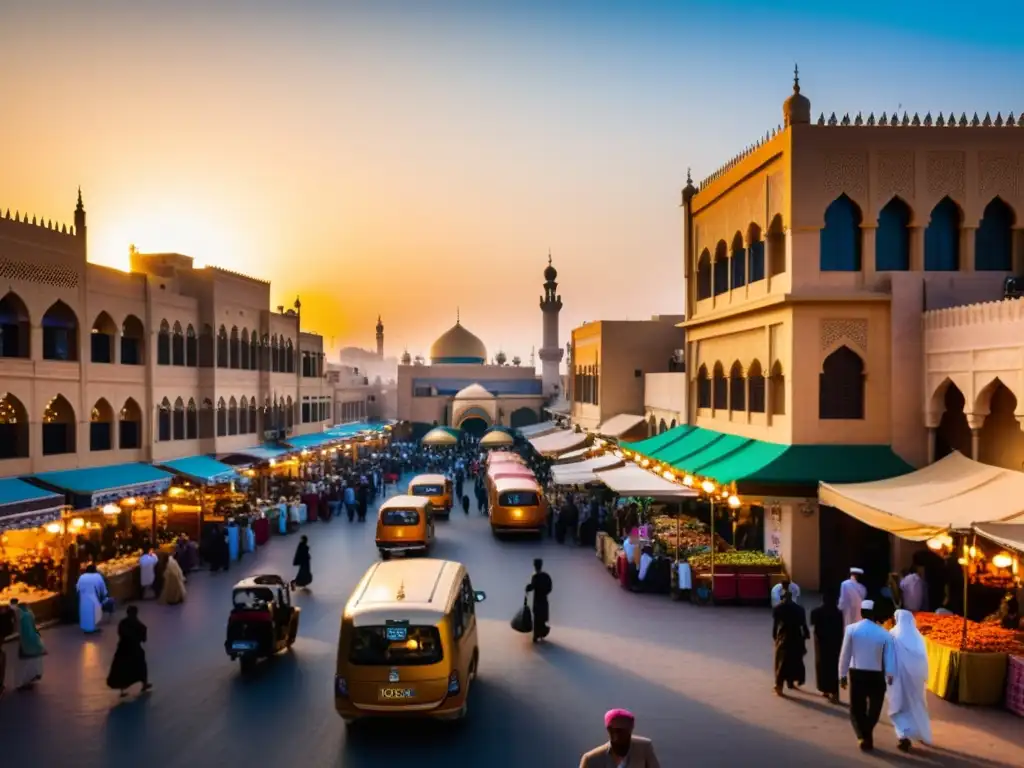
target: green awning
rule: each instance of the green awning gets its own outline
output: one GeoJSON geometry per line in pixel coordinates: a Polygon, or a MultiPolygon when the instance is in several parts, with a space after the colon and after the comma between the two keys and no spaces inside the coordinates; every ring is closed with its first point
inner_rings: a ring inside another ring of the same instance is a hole
{"type": "Polygon", "coordinates": [[[703,451],[711,444],[721,439],[725,435],[721,433],[701,428],[694,428],[682,439],[658,452],[651,458],[684,471],[691,471],[687,461],[692,457],[703,451]]]}
{"type": "Polygon", "coordinates": [[[751,439],[729,434],[722,434],[720,438],[710,443],[702,450],[686,459],[684,469],[694,474],[704,474],[705,468],[712,466],[734,455],[741,453],[756,441],[751,439]]]}
{"type": "Polygon", "coordinates": [[[688,425],[682,425],[642,440],[632,442],[620,441],[619,448],[637,453],[648,458],[654,458],[654,453],[680,440],[695,428],[688,425]]]}
{"type": "Polygon", "coordinates": [[[739,483],[769,485],[817,486],[818,482],[837,483],[856,483],[890,478],[912,472],[913,468],[893,452],[889,445],[795,445],[791,446],[752,440],[747,446],[725,456],[720,460],[689,471],[711,478],[721,484],[739,483]]]}

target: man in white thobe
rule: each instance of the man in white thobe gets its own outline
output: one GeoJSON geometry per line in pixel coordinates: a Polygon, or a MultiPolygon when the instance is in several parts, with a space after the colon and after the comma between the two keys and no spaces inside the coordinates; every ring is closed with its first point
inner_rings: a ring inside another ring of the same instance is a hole
{"type": "Polygon", "coordinates": [[[841,583],[838,604],[839,609],[843,614],[844,626],[848,626],[861,620],[861,606],[867,595],[867,590],[858,580],[864,573],[861,568],[853,567],[850,571],[850,577],[841,583]]]}
{"type": "Polygon", "coordinates": [[[789,591],[792,597],[793,602],[799,602],[800,588],[787,577],[773,587],[770,594],[771,604],[772,608],[778,606],[782,601],[782,596],[784,592],[789,591]]]}
{"type": "Polygon", "coordinates": [[[108,595],[104,579],[97,571],[95,565],[90,564],[79,578],[76,585],[79,601],[79,619],[81,629],[86,633],[93,633],[99,631],[99,623],[102,617],[102,606],[108,595]]]}
{"type": "Polygon", "coordinates": [[[140,580],[143,599],[149,599],[154,597],[155,572],[158,562],[158,558],[150,547],[139,559],[140,575],[140,580]]]}
{"type": "Polygon", "coordinates": [[[919,574],[917,567],[900,581],[900,590],[902,594],[902,605],[903,609],[916,613],[925,609],[927,596],[926,587],[926,583],[919,574]]]}

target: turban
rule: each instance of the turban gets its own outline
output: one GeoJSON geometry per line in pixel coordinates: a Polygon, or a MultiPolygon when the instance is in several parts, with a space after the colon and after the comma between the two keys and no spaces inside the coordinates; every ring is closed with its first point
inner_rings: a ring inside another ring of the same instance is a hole
{"type": "Polygon", "coordinates": [[[633,713],[625,709],[619,708],[618,708],[607,711],[604,717],[604,723],[606,728],[610,727],[615,720],[623,719],[632,722],[636,721],[633,713]]]}

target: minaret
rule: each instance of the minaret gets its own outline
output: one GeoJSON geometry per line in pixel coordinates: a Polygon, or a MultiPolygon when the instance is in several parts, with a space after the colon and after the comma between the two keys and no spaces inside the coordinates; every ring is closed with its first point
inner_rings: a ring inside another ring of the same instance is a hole
{"type": "Polygon", "coordinates": [[[543,393],[548,396],[558,395],[561,388],[560,365],[564,352],[559,341],[558,315],[562,307],[561,297],[557,293],[557,272],[553,266],[551,255],[549,250],[548,265],[544,271],[544,294],[539,301],[543,317],[543,344],[538,354],[542,363],[542,381],[543,393]]]}
{"type": "Polygon", "coordinates": [[[79,186],[78,191],[77,202],[74,214],[75,237],[80,241],[83,253],[86,253],[87,239],[86,214],[83,203],[81,188],[79,186]]]}
{"type": "Polygon", "coordinates": [[[384,354],[384,327],[380,316],[378,316],[378,320],[376,326],[376,341],[377,357],[383,360],[384,354]]]}

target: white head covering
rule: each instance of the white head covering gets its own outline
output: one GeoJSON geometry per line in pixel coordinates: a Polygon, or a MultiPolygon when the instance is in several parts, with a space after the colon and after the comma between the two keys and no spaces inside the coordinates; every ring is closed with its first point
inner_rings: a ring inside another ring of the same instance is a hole
{"type": "Polygon", "coordinates": [[[874,601],[870,600],[863,600],[861,604],[861,611],[868,610],[874,610],[874,601]]]}
{"type": "Polygon", "coordinates": [[[895,625],[891,632],[898,649],[917,655],[926,657],[926,648],[923,637],[916,627],[916,621],[912,612],[902,609],[895,611],[895,625]]]}
{"type": "Polygon", "coordinates": [[[864,573],[863,569],[862,569],[858,567],[851,567],[850,569],[850,573],[852,574],[863,575],[864,573]]]}
{"type": "Polygon", "coordinates": [[[931,743],[931,731],[926,706],[923,699],[923,691],[927,683],[929,668],[928,657],[923,637],[917,629],[914,616],[911,612],[901,609],[895,612],[895,626],[891,631],[895,652],[896,668],[892,673],[894,680],[889,690],[888,700],[890,713],[906,712],[914,717],[922,740],[931,743]]]}

